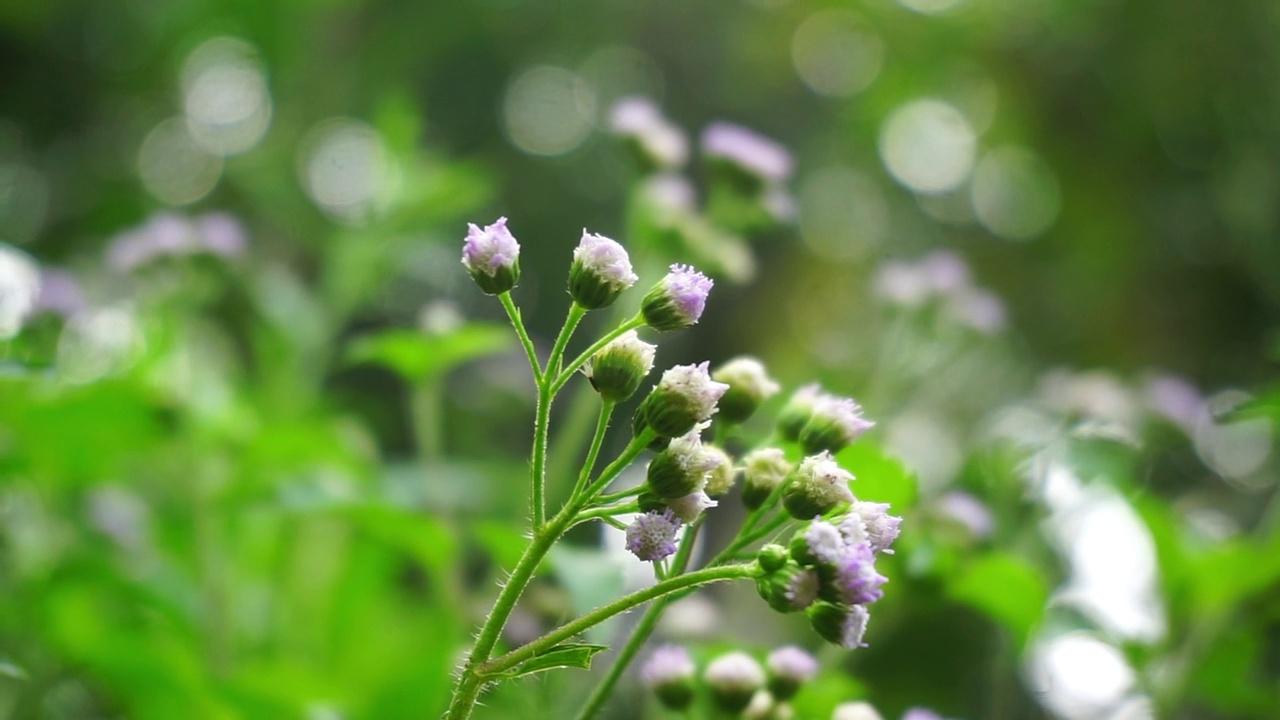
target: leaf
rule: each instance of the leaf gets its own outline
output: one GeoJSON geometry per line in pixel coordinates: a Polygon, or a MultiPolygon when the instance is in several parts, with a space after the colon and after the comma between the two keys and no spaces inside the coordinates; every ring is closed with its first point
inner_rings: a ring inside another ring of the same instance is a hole
{"type": "Polygon", "coordinates": [[[512,339],[508,331],[499,324],[471,324],[436,335],[428,335],[415,330],[393,329],[359,338],[348,349],[346,360],[352,364],[368,363],[381,365],[412,381],[418,382],[440,375],[465,362],[506,351],[511,345],[512,339]]]}
{"type": "Polygon", "coordinates": [[[841,450],[836,456],[839,464],[853,474],[856,479],[852,484],[852,490],[859,500],[889,503],[896,514],[901,514],[914,505],[918,496],[916,475],[900,460],[888,454],[880,447],[861,441],[841,450]]]}
{"type": "Polygon", "coordinates": [[[1003,553],[993,553],[978,559],[962,569],[948,588],[951,597],[984,613],[1012,632],[1023,643],[1042,616],[1048,593],[1046,581],[1038,571],[1026,561],[1014,555],[1003,553]]]}
{"type": "Polygon", "coordinates": [[[554,669],[567,668],[589,669],[593,656],[608,648],[604,645],[581,643],[566,643],[554,647],[522,663],[501,675],[505,677],[517,677],[554,669]]]}

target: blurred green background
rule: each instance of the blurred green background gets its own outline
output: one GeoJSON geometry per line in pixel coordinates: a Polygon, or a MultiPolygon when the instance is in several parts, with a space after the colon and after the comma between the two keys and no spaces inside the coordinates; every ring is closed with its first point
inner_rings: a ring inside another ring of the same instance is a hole
{"type": "MultiPolygon", "coordinates": [[[[567,302],[559,290],[582,227],[627,243],[646,287],[668,262],[696,262],[719,280],[701,325],[660,342],[659,365],[757,354],[789,389],[813,380],[862,400],[878,429],[842,461],[859,476],[858,495],[889,502],[908,519],[866,651],[823,651],[824,675],[796,701],[799,717],[828,718],[833,703],[868,698],[889,718],[921,705],[955,718],[1270,718],[1280,716],[1280,518],[1273,447],[1280,346],[1280,6],[1268,2],[939,0],[650,2],[5,0],[0,14],[0,562],[0,716],[16,718],[391,718],[439,716],[463,645],[520,550],[533,385],[497,304],[474,289],[457,259],[466,224],[506,216],[524,249],[518,299],[539,345],[550,346],[567,302]],[[645,95],[690,136],[698,207],[653,208],[652,181],[608,124],[615,101],[645,95]],[[716,120],[743,124],[787,146],[797,170],[763,208],[733,206],[715,169],[697,160],[698,132],[716,120]],[[22,308],[33,260],[45,279],[35,311],[22,308]]],[[[511,640],[618,594],[628,578],[589,531],[561,552],[527,598],[511,640]]],[[[704,649],[818,644],[807,628],[769,614],[748,588],[712,592],[661,632],[704,649]]],[[[568,671],[503,687],[478,717],[563,717],[592,686],[588,674],[568,671]]],[[[572,471],[587,393],[560,404],[561,444],[552,450],[552,476],[572,471]]],[[[664,717],[628,682],[607,717],[664,717]]]]}

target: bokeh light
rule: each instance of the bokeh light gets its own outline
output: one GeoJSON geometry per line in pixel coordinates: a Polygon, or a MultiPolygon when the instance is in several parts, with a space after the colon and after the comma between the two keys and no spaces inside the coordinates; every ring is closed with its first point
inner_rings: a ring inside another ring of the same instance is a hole
{"type": "Polygon", "coordinates": [[[813,14],[800,24],[792,39],[791,57],[797,74],[815,93],[835,97],[846,97],[864,90],[874,82],[883,67],[884,45],[879,36],[854,13],[838,10],[824,10],[813,14]]]}
{"type": "Polygon", "coordinates": [[[37,264],[27,255],[21,251],[8,245],[0,244],[0,340],[7,340],[16,335],[24,320],[34,309],[40,290],[40,273],[37,264]]]}
{"type": "Polygon", "coordinates": [[[138,171],[144,186],[154,197],[168,204],[178,206],[194,203],[204,197],[216,186],[224,168],[222,159],[203,148],[191,135],[184,118],[170,118],[156,125],[144,139],[137,155],[138,171]]]}
{"type": "Polygon", "coordinates": [[[223,156],[241,153],[255,146],[266,134],[272,115],[272,106],[265,73],[252,46],[241,40],[229,37],[217,37],[203,43],[188,56],[183,68],[181,81],[185,116],[191,137],[209,152],[223,156]]]}
{"type": "Polygon", "coordinates": [[[57,363],[59,378],[74,385],[89,383],[120,371],[129,366],[141,351],[143,339],[132,309],[126,306],[109,306],[88,309],[72,318],[64,328],[57,349],[57,363]]]}
{"type": "Polygon", "coordinates": [[[1240,390],[1228,389],[1209,397],[1194,424],[1193,436],[1196,452],[1204,462],[1225,479],[1247,486],[1247,478],[1261,467],[1271,453],[1273,424],[1264,417],[1236,419],[1222,419],[1218,417],[1252,400],[1253,396],[1240,390]]]}
{"type": "Polygon", "coordinates": [[[1061,206],[1061,196],[1058,181],[1052,170],[1029,149],[1010,146],[996,149],[983,156],[975,169],[970,188],[974,214],[982,224],[995,235],[1012,240],[1027,240],[1042,234],[1054,224],[1061,206]]]}
{"type": "Polygon", "coordinates": [[[309,196],[318,207],[333,218],[345,223],[360,223],[369,220],[381,201],[394,189],[396,172],[394,161],[377,131],[367,124],[350,118],[336,118],[322,122],[310,131],[304,141],[299,163],[302,182],[309,196]]]}
{"type": "Polygon", "coordinates": [[[965,2],[965,0],[896,0],[904,7],[923,14],[942,14],[957,8],[965,2]]]}
{"type": "Polygon", "coordinates": [[[885,121],[880,135],[879,149],[882,160],[895,179],[913,191],[928,194],[942,193],[955,188],[965,181],[973,167],[976,143],[975,135],[965,118],[954,106],[936,99],[921,99],[906,104],[893,111],[885,121]]]}
{"type": "Polygon", "coordinates": [[[597,111],[596,96],[589,83],[577,74],[562,68],[550,66],[537,66],[523,72],[507,87],[503,107],[503,117],[508,138],[516,147],[529,154],[549,156],[565,154],[578,147],[587,137],[595,123],[597,111]]]}
{"type": "Polygon", "coordinates": [[[1114,647],[1086,632],[1071,632],[1040,641],[1033,650],[1029,672],[1032,689],[1040,695],[1043,703],[1064,720],[1095,720],[1108,717],[1109,712],[1117,708],[1135,683],[1136,676],[1121,652],[1114,647]]]}
{"type": "Polygon", "coordinates": [[[869,251],[883,242],[889,232],[890,218],[888,207],[880,187],[867,176],[847,167],[834,166],[811,172],[805,180],[799,192],[800,226],[803,239],[815,253],[832,260],[853,260],[865,256],[869,251]]]}

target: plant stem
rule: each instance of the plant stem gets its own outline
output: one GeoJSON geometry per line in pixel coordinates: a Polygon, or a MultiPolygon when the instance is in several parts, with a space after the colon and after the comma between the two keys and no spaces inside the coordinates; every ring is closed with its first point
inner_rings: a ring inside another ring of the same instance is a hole
{"type": "Polygon", "coordinates": [[[595,503],[599,505],[604,505],[638,495],[642,493],[646,486],[642,485],[612,493],[601,495],[596,498],[595,503]]]}
{"type": "Polygon", "coordinates": [[[594,434],[583,466],[568,502],[573,504],[585,487],[595,466],[608,426],[615,403],[609,400],[603,400],[594,434]]]}
{"type": "Polygon", "coordinates": [[[555,378],[551,383],[552,393],[557,392],[565,385],[575,372],[597,352],[606,345],[630,330],[643,326],[645,322],[641,315],[637,314],[595,342],[572,361],[556,376],[551,371],[551,367],[549,362],[547,376],[555,378]]]}
{"type": "Polygon", "coordinates": [[[508,291],[497,296],[506,311],[523,347],[533,373],[535,382],[541,384],[543,380],[543,372],[539,365],[535,348],[522,321],[521,313],[514,303],[508,291]]]}
{"type": "Polygon", "coordinates": [[[555,377],[568,340],[586,312],[585,308],[573,303],[546,363],[544,372],[537,380],[538,389],[531,471],[530,511],[532,528],[535,533],[540,532],[545,520],[545,472],[551,405],[557,392],[551,388],[551,379],[555,377]]]}

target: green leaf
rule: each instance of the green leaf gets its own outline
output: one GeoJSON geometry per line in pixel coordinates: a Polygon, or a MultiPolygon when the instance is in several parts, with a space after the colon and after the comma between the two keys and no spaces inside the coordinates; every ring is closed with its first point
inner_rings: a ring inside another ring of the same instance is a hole
{"type": "Polygon", "coordinates": [[[856,480],[852,485],[853,492],[860,500],[889,503],[895,514],[901,514],[915,504],[918,494],[916,475],[899,459],[888,454],[881,448],[867,442],[858,442],[840,451],[836,457],[838,464],[855,475],[856,480]]]}
{"type": "Polygon", "coordinates": [[[418,382],[440,375],[463,363],[507,350],[512,344],[512,334],[503,326],[496,324],[477,324],[473,323],[438,335],[428,335],[415,330],[394,329],[359,338],[349,348],[345,359],[352,364],[369,363],[383,365],[411,381],[418,382]]]}
{"type": "Polygon", "coordinates": [[[951,597],[984,613],[1011,631],[1022,644],[1041,619],[1048,594],[1047,583],[1039,571],[1026,561],[1014,555],[998,552],[979,558],[962,569],[948,588],[951,597]]]}
{"type": "Polygon", "coordinates": [[[608,648],[604,645],[579,643],[566,643],[554,647],[520,664],[503,674],[504,677],[517,677],[554,669],[567,668],[589,669],[593,656],[608,648]]]}

